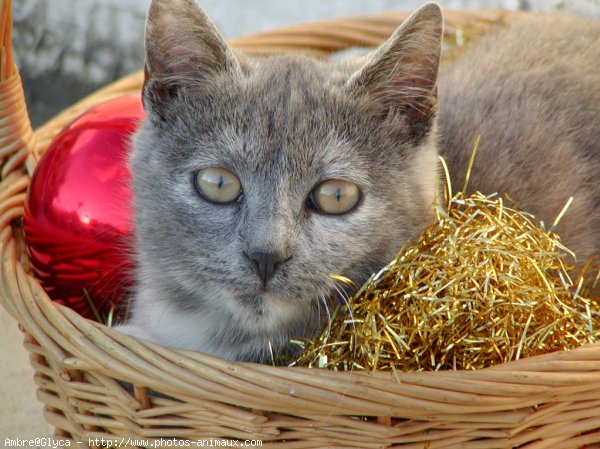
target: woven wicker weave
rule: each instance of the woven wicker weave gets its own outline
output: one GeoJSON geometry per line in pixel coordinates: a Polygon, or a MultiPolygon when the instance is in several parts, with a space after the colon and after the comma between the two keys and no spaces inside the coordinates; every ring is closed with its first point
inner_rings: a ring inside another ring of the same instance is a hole
{"type": "MultiPolygon", "coordinates": [[[[369,448],[552,448],[600,447],[600,345],[587,345],[576,350],[527,359],[479,371],[399,374],[399,381],[387,373],[338,373],[315,369],[285,368],[230,362],[196,353],[169,349],[130,338],[53,303],[30,273],[22,244],[21,219],[29,174],[55,134],[82,111],[108,98],[139,90],[142,78],[140,72],[111,85],[65,111],[32,134],[24,103],[20,79],[12,61],[10,13],[10,1],[5,0],[2,5],[0,84],[0,256],[2,260],[0,300],[25,331],[25,346],[31,354],[39,400],[45,404],[45,419],[56,428],[56,435],[68,438],[81,447],[89,447],[88,437],[154,439],[169,437],[196,439],[207,437],[263,440],[263,447],[292,448],[348,447],[369,448]],[[121,381],[134,385],[132,392],[121,381]],[[148,395],[149,388],[161,395],[148,395]]],[[[270,54],[295,50],[320,55],[351,46],[375,45],[388,36],[407,14],[393,13],[362,18],[327,21],[233,40],[233,44],[253,54],[270,54]]],[[[460,32],[471,38],[519,17],[517,12],[446,12],[446,39],[450,44],[460,32]]]]}

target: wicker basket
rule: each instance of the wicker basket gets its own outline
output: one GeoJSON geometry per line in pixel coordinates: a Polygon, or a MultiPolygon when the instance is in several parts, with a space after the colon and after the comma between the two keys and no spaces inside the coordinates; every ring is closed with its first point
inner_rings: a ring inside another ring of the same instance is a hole
{"type": "MultiPolygon", "coordinates": [[[[261,440],[263,447],[292,448],[348,447],[361,448],[563,448],[600,447],[600,345],[587,345],[573,351],[550,354],[477,371],[455,371],[399,374],[399,381],[387,373],[335,372],[313,369],[275,367],[226,361],[194,352],[174,350],[136,340],[81,316],[51,301],[29,270],[22,242],[23,203],[30,173],[40,156],[60,129],[85,109],[97,103],[140,88],[142,76],[139,72],[107,87],[76,104],[33,133],[25,110],[20,79],[12,61],[10,13],[10,0],[2,4],[2,60],[0,66],[0,159],[1,163],[0,202],[0,256],[2,260],[0,298],[5,308],[20,323],[35,372],[38,399],[45,404],[45,419],[56,428],[56,436],[68,438],[78,447],[93,447],[88,438],[116,439],[120,437],[150,440],[171,437],[195,440],[212,437],[245,440],[261,440]],[[132,390],[123,386],[126,382],[135,386],[132,390]]],[[[236,39],[231,43],[255,55],[294,51],[323,55],[347,47],[379,44],[407,15],[402,12],[360,18],[334,20],[236,39]]],[[[519,13],[481,11],[445,13],[447,46],[455,48],[456,37],[473,37],[520,17],[519,13]]],[[[140,442],[120,441],[121,447],[146,446],[140,442]]]]}

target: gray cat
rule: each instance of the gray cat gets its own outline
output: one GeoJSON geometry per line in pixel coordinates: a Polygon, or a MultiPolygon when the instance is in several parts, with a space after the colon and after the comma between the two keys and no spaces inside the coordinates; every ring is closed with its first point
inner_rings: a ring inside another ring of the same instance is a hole
{"type": "Polygon", "coordinates": [[[129,334],[170,346],[196,350],[230,359],[264,362],[291,351],[290,338],[311,336],[320,328],[328,312],[326,299],[342,289],[328,274],[341,274],[360,284],[392,259],[400,247],[430,221],[439,173],[437,157],[440,139],[459,186],[476,136],[481,134],[481,146],[470,186],[489,192],[509,193],[541,219],[551,221],[571,194],[576,200],[561,226],[566,243],[585,257],[598,253],[599,183],[591,176],[597,170],[600,141],[600,25],[588,20],[556,17],[518,24],[503,34],[490,39],[438,75],[443,19],[438,5],[427,4],[406,20],[387,42],[367,57],[326,61],[291,55],[256,59],[232,51],[194,0],[154,0],[150,8],[146,33],[146,74],[143,95],[147,118],[136,135],[131,160],[135,211],[137,283],[130,321],[118,328],[129,334]],[[440,91],[439,138],[437,84],[440,91]]]}

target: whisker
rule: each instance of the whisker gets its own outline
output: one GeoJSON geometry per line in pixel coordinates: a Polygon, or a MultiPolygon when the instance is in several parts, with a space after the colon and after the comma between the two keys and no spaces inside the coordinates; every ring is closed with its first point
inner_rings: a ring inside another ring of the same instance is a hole
{"type": "MultiPolygon", "coordinates": [[[[352,334],[356,336],[356,325],[354,316],[350,302],[350,298],[345,292],[343,288],[338,285],[336,279],[331,279],[333,286],[338,293],[345,305],[345,308],[347,312],[352,329],[352,334]]],[[[354,344],[352,350],[352,356],[353,360],[356,356],[357,350],[357,346],[358,345],[354,344]]],[[[353,363],[350,367],[350,371],[352,371],[354,367],[353,363]]]]}
{"type": "Polygon", "coordinates": [[[323,292],[320,292],[319,297],[320,300],[322,300],[323,305],[327,314],[328,321],[327,328],[327,334],[329,337],[331,330],[332,320],[333,320],[331,312],[329,307],[327,298],[323,292]]]}

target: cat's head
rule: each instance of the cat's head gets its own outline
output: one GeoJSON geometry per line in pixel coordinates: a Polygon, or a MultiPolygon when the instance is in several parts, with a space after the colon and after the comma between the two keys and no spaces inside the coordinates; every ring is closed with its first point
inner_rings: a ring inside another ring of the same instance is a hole
{"type": "Polygon", "coordinates": [[[429,3],[408,19],[387,42],[368,57],[328,62],[294,55],[252,59],[232,51],[194,0],[153,0],[147,24],[145,81],[143,95],[147,118],[135,138],[131,160],[140,284],[153,283],[175,307],[216,311],[233,327],[246,325],[263,334],[301,332],[320,299],[336,291],[329,274],[343,275],[359,283],[391,260],[402,245],[429,220],[437,180],[436,119],[436,83],[443,20],[438,6],[429,3]]]}

